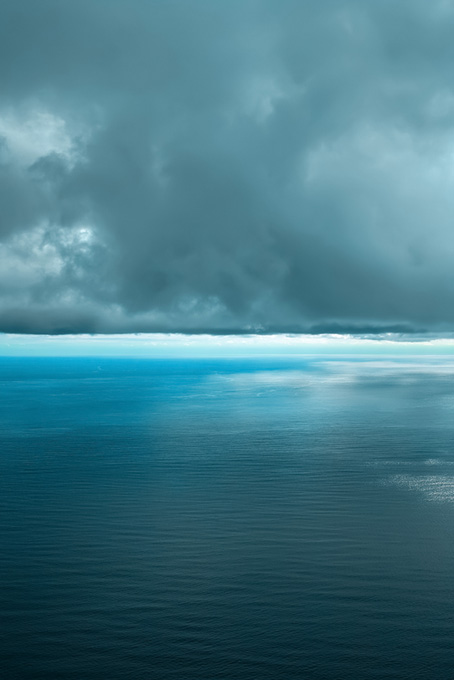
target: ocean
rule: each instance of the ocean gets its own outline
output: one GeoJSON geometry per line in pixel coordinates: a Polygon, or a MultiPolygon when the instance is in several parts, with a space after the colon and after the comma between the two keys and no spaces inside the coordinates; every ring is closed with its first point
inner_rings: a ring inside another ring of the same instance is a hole
{"type": "Polygon", "coordinates": [[[452,679],[454,675],[454,361],[448,358],[263,357],[244,359],[209,359],[4,358],[0,360],[0,541],[1,677],[7,680],[126,680],[233,680],[452,679]]]}

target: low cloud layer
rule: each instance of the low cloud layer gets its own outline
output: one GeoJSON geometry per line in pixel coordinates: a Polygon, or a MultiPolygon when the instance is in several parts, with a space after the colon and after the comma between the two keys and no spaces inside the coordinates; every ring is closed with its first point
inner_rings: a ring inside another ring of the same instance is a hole
{"type": "Polygon", "coordinates": [[[190,0],[77,0],[2,0],[0,18],[0,331],[16,333],[206,332],[217,333],[428,331],[442,333],[454,330],[454,3],[450,0],[281,0],[190,0]]]}

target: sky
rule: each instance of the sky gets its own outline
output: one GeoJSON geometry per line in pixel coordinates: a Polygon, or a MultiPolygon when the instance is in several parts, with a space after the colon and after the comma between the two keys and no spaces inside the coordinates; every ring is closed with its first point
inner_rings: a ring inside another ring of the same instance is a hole
{"type": "Polygon", "coordinates": [[[68,334],[73,338],[87,334],[184,333],[226,336],[258,334],[429,334],[442,337],[454,331],[454,1],[446,0],[87,0],[2,0],[0,7],[0,319],[3,346],[21,334],[68,334]]]}
{"type": "Polygon", "coordinates": [[[200,359],[231,358],[262,359],[268,357],[300,360],[338,360],[359,361],[378,359],[382,368],[384,360],[398,360],[400,365],[413,359],[420,367],[429,360],[431,366],[448,363],[452,371],[454,359],[454,338],[440,338],[435,335],[416,336],[412,334],[405,336],[397,336],[393,334],[372,334],[368,336],[325,334],[231,334],[226,336],[217,334],[140,333],[134,334],[73,334],[45,335],[0,333],[0,357],[6,358],[19,357],[81,357],[163,359],[172,358],[188,358],[200,359]]]}

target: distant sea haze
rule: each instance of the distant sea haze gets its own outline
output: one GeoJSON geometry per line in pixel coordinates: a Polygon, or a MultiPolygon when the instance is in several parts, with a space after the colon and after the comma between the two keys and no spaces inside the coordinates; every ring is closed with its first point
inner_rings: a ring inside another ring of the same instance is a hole
{"type": "Polygon", "coordinates": [[[6,680],[151,680],[404,679],[451,680],[454,676],[454,363],[452,359],[331,358],[314,356],[309,360],[298,358],[199,360],[5,358],[0,361],[0,481],[1,541],[0,572],[2,676],[6,680]]]}

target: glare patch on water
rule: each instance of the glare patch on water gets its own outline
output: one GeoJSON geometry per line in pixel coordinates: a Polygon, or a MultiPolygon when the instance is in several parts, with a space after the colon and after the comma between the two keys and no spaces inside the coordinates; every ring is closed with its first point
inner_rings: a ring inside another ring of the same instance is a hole
{"type": "MultiPolygon", "coordinates": [[[[397,466],[414,467],[415,465],[414,461],[410,460],[376,460],[365,463],[367,466],[376,467],[395,467],[397,466]]],[[[430,458],[425,460],[424,460],[422,464],[428,466],[454,466],[454,460],[446,460],[435,458],[430,458]]]]}
{"type": "Polygon", "coordinates": [[[454,476],[450,475],[432,475],[422,476],[400,475],[395,475],[389,479],[389,483],[401,487],[405,487],[410,490],[422,493],[426,500],[430,501],[445,502],[454,502],[454,476]]]}
{"type": "Polygon", "coordinates": [[[240,372],[221,376],[217,375],[211,376],[212,381],[222,379],[238,389],[251,388],[258,385],[273,387],[306,388],[324,384],[354,385],[367,383],[374,385],[379,381],[388,381],[390,385],[401,384],[411,388],[430,376],[441,378],[454,375],[454,363],[449,357],[445,357],[441,360],[438,358],[431,361],[420,362],[408,361],[375,361],[313,360],[304,369],[264,370],[244,373],[240,372]]]}

